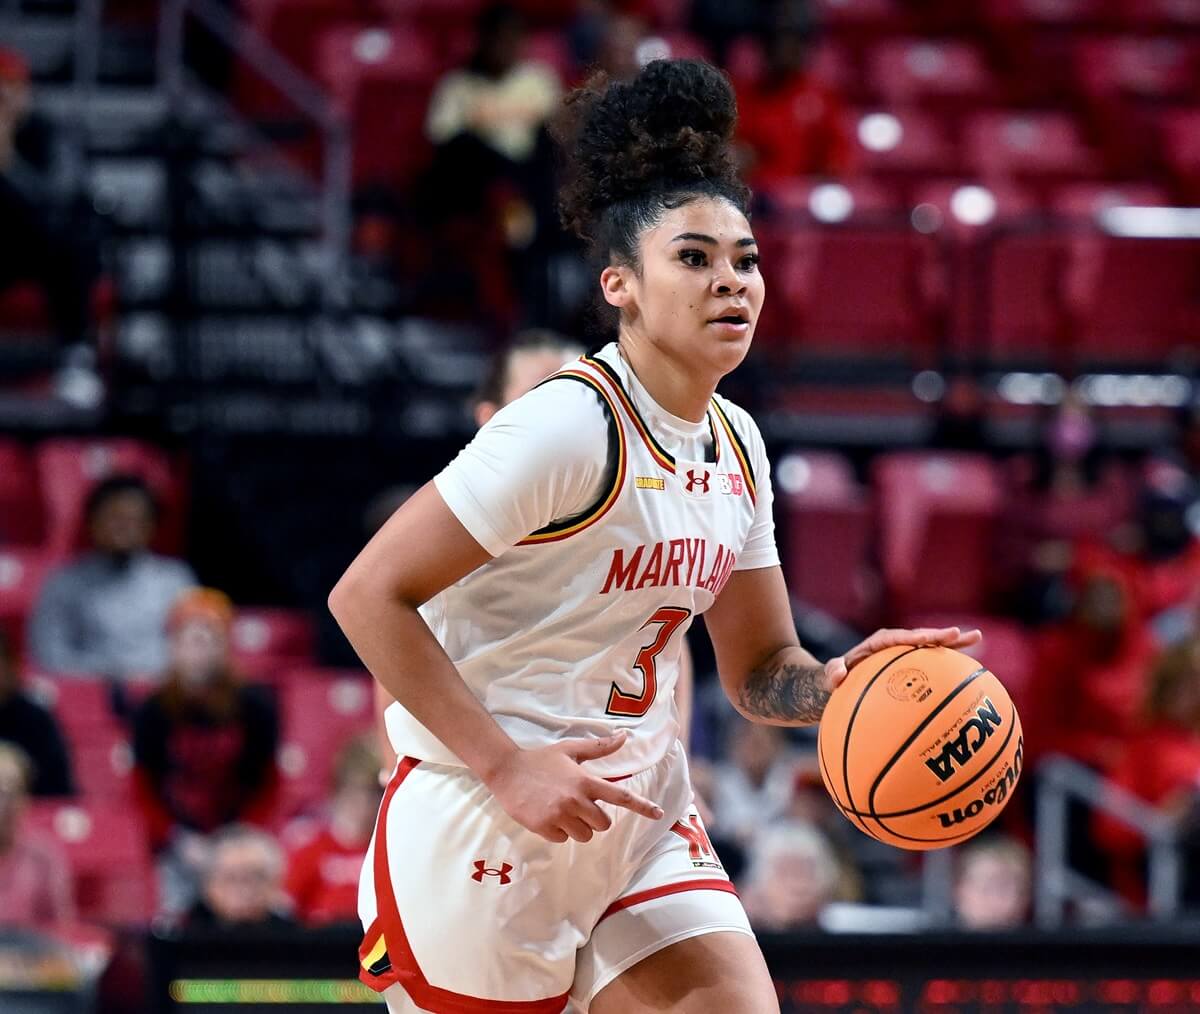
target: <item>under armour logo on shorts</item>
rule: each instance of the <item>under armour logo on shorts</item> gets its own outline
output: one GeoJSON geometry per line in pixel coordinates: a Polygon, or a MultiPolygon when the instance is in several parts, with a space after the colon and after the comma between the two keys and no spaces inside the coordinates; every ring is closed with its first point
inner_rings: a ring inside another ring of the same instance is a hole
{"type": "Polygon", "coordinates": [[[513,880],[509,875],[513,868],[511,864],[503,861],[500,868],[488,867],[485,859],[474,860],[475,871],[470,877],[478,883],[482,883],[485,876],[491,876],[498,877],[501,886],[508,885],[513,880]]]}

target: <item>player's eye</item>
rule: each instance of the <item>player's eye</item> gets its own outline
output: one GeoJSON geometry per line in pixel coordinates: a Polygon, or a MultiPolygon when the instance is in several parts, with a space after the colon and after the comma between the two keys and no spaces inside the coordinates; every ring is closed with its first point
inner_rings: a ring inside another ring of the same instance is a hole
{"type": "Polygon", "coordinates": [[[708,262],[704,251],[693,249],[686,249],[679,252],[679,259],[689,267],[703,267],[708,262]]]}
{"type": "Polygon", "coordinates": [[[757,252],[744,256],[739,262],[739,270],[746,271],[751,271],[756,270],[760,262],[760,256],[757,252]]]}

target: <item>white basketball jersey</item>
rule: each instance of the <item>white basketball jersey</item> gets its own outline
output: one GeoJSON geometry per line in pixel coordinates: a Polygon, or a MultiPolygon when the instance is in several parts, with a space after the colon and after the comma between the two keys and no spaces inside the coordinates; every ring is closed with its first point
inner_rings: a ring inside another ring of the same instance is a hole
{"type": "MultiPolygon", "coordinates": [[[[622,384],[622,364],[602,355],[569,364],[543,383],[586,385],[601,399],[607,413],[615,463],[597,501],[583,514],[539,530],[426,603],[420,612],[469,687],[509,735],[523,748],[571,738],[603,736],[625,727],[631,735],[618,753],[587,765],[596,774],[615,777],[646,769],[663,757],[679,734],[673,697],[683,636],[695,617],[711,605],[732,572],[755,517],[756,482],[747,445],[729,419],[730,404],[714,397],[707,414],[712,436],[711,461],[676,461],[654,438],[622,384]]],[[[463,763],[398,703],[385,713],[389,736],[397,754],[445,764],[463,763]]]]}

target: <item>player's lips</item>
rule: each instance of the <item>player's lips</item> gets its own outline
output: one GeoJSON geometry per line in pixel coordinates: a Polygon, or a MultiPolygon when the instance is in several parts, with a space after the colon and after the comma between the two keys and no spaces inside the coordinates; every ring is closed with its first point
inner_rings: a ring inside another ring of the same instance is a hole
{"type": "Polygon", "coordinates": [[[749,329],[749,312],[743,307],[731,307],[724,313],[709,320],[708,325],[715,328],[721,333],[732,336],[740,336],[746,334],[749,329]]]}

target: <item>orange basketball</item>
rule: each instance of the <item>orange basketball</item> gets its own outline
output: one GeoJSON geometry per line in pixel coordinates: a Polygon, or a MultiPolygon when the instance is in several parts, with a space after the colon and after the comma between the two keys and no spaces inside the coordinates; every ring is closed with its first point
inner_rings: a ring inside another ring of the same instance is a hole
{"type": "Polygon", "coordinates": [[[855,666],[828,702],[819,727],[818,749],[822,778],[835,803],[851,823],[877,840],[909,850],[927,850],[960,843],[972,837],[997,817],[1011,795],[1021,771],[1023,747],[1020,719],[1008,694],[996,676],[970,656],[946,647],[897,646],[875,653],[855,666]]]}

